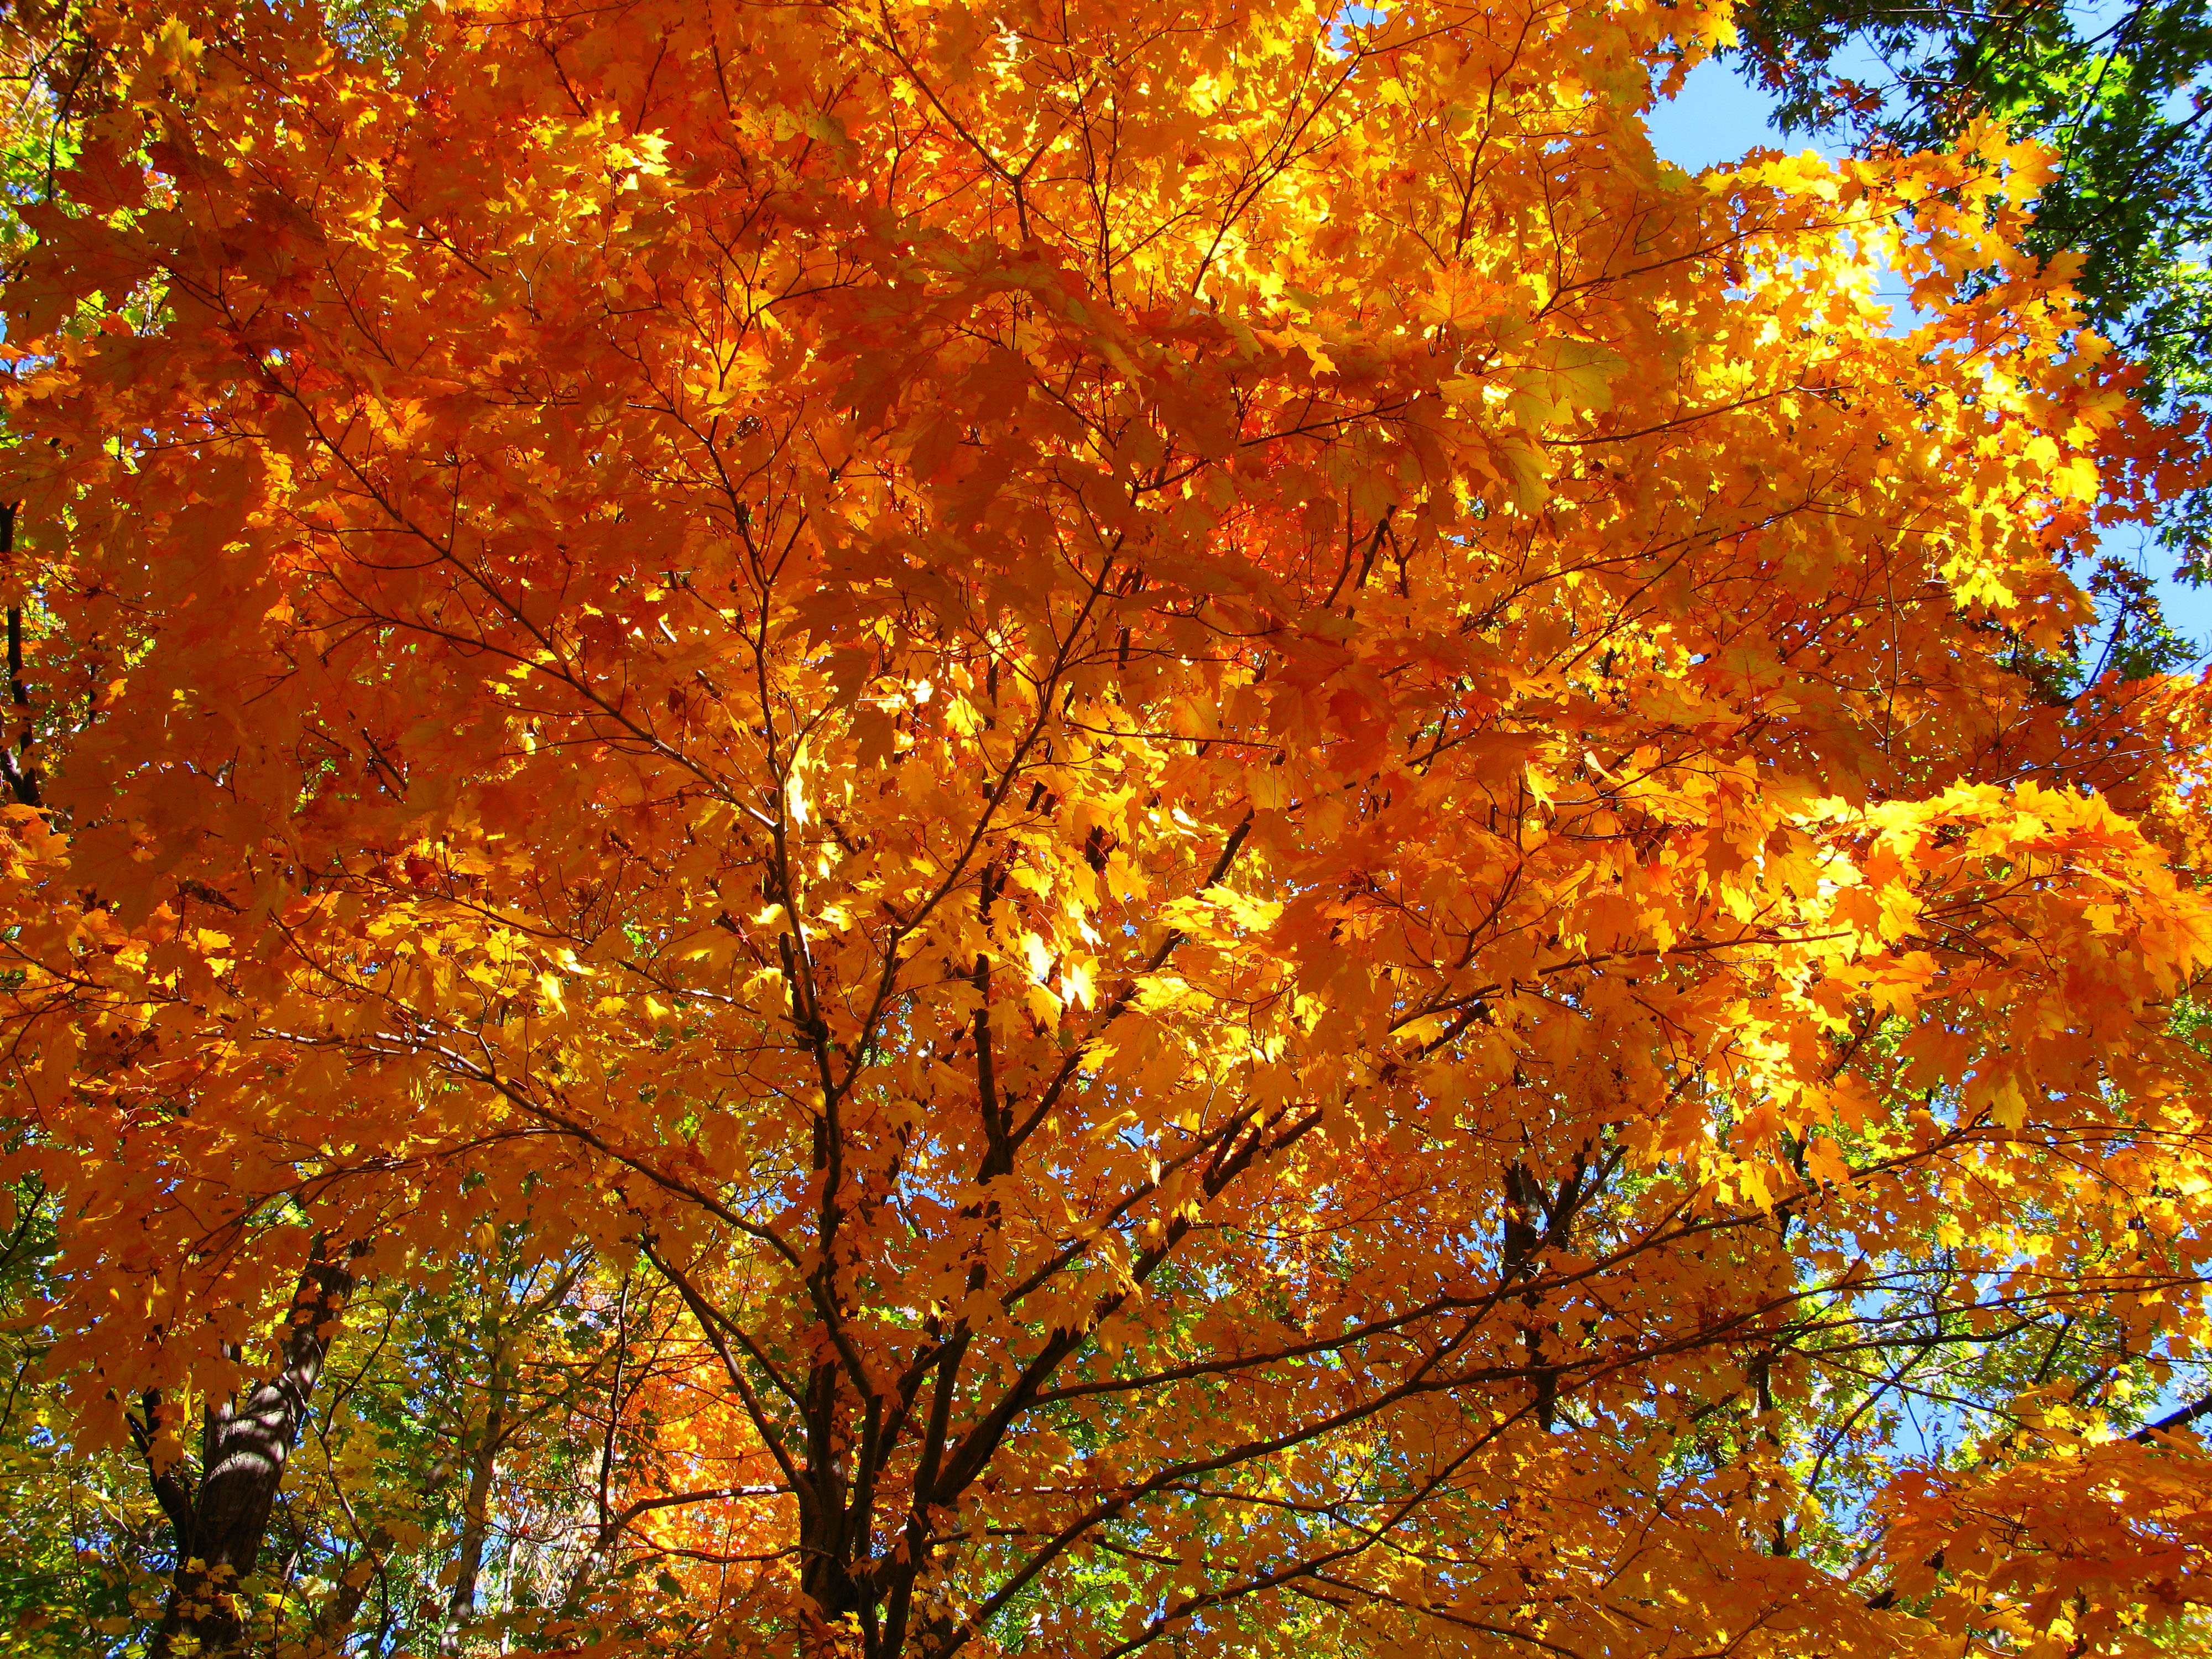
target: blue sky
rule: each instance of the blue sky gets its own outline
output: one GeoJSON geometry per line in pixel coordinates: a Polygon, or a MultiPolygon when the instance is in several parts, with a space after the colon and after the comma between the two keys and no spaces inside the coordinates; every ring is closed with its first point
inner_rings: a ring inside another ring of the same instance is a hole
{"type": "MultiPolygon", "coordinates": [[[[1752,148],[1767,146],[1795,150],[1825,148],[1800,135],[1785,138],[1771,119],[1774,100],[1710,59],[1690,74],[1680,94],[1655,109],[1650,127],[1659,154],[1691,170],[1735,160],[1752,148]]],[[[2160,581],[2160,597],[2169,620],[2179,633],[2199,644],[2201,659],[2212,641],[2212,589],[2184,588],[2168,579],[2160,581]]],[[[2136,550],[2140,537],[2130,528],[2115,533],[2114,545],[2136,550]]],[[[2144,562],[2157,570],[2160,558],[2152,549],[2144,562]]]]}

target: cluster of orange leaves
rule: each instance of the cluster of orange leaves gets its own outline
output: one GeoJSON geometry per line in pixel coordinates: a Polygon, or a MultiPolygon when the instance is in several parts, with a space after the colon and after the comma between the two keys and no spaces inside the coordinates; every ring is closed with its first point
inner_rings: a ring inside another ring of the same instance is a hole
{"type": "Polygon", "coordinates": [[[149,1386],[185,1400],[234,1386],[313,1237],[368,1241],[365,1274],[427,1273],[489,1223],[665,1279],[695,1315],[666,1459],[714,1500],[653,1509],[629,1547],[688,1548],[678,1574],[727,1640],[889,1654],[1186,1652],[1905,1654],[1942,1637],[2038,1656],[2130,1650],[2203,1595],[2212,1473],[2186,1436],[2134,1437],[2123,1400],[2008,1376],[2002,1340],[2076,1325],[2176,1389],[2204,1331],[2206,1072],[2171,1012],[2212,960],[2196,687],[2113,682],[2053,698],[2033,671],[2089,619],[2067,560],[2188,471],[2045,272],[2010,252],[2039,163],[1984,134],[1971,154],[1844,164],[1772,156],[1698,179],[1656,160],[1642,123],[1660,67],[1727,27],[1695,6],[1491,3],[622,3],[436,9],[395,69],[353,62],[303,11],[109,0],[86,9],[109,92],[6,295],[11,600],[27,607],[41,801],[7,822],[9,1170],[39,1172],[66,1211],[53,1327],[92,1441],[149,1386]],[[1867,1445],[1851,1359],[1939,1328],[1993,1354],[1943,1455],[1867,1445]],[[1898,327],[1876,282],[1902,275],[1925,319],[1898,327]]]}

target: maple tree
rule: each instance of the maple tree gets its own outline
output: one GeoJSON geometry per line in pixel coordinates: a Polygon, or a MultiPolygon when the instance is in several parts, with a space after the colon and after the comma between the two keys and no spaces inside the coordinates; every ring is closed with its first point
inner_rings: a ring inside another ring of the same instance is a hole
{"type": "Polygon", "coordinates": [[[2200,1631],[2212,1482],[2203,1450],[2207,1078],[2190,995],[2211,963],[2197,686],[2156,678],[2054,695],[2094,531],[2197,480],[2186,434],[2148,422],[2055,274],[2015,250],[2043,161],[1995,141],[1882,162],[1771,158],[1697,179],[1656,160],[1643,131],[1656,69],[1718,38],[1724,10],[1540,3],[495,7],[425,12],[386,60],[356,54],[310,9],[101,0],[58,22],[82,98],[55,196],[30,204],[5,297],[12,678],[4,872],[10,1325],[41,1414],[20,1443],[136,1492],[102,1535],[165,1585],[106,1584],[106,1629],[163,1654],[238,1650],[1274,1654],[2149,1653],[2200,1631]],[[1875,288],[1888,269],[1933,319],[1901,332],[1875,288]]]}

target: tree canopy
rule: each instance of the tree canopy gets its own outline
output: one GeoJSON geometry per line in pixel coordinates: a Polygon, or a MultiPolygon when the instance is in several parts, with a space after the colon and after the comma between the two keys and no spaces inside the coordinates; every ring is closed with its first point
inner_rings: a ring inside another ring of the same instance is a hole
{"type": "Polygon", "coordinates": [[[2200,477],[2029,240],[2038,155],[1979,147],[1687,177],[1644,134],[1655,78],[1720,38],[1724,11],[1526,0],[1370,9],[1294,0],[449,6],[372,63],[309,8],[99,0],[20,47],[76,91],[68,161],[4,287],[10,681],[0,961],[12,1506],[0,1580],[35,1650],[1030,1655],[2151,1655],[2200,1641],[2212,1521],[2204,1370],[2209,1099],[2191,997],[2210,966],[2199,685],[2158,677],[2062,684],[2095,536],[2200,477]],[[1926,319],[1899,329],[1874,285],[1902,270],[1926,319]]]}

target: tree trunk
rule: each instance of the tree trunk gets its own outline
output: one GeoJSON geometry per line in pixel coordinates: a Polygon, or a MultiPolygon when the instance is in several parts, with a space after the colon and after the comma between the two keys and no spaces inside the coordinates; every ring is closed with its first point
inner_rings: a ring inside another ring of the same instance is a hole
{"type": "Polygon", "coordinates": [[[449,1648],[474,1610],[489,1529],[489,1498],[505,1429],[505,1393],[501,1382],[501,1357],[495,1349],[492,1361],[492,1382],[482,1437],[476,1446],[464,1502],[456,1577],[449,1596],[445,1643],[449,1648]]]}
{"type": "MultiPolygon", "coordinates": [[[[12,743],[0,738],[0,776],[20,804],[43,806],[38,773],[29,758],[34,734],[31,721],[29,695],[24,679],[22,611],[20,605],[7,608],[9,695],[18,712],[19,732],[12,743]]],[[[17,503],[0,503],[0,556],[13,556],[17,503]]]]}
{"type": "Polygon", "coordinates": [[[298,1439],[313,1391],[323,1370],[330,1339],[354,1281],[348,1267],[329,1260],[319,1239],[295,1294],[280,1346],[281,1369],[240,1402],[234,1399],[207,1412],[203,1428],[202,1474],[194,1490],[174,1470],[156,1474],[155,1484],[175,1534],[176,1568],[165,1615],[149,1650],[149,1659],[170,1659],[183,1638],[192,1638],[201,1659],[239,1652],[246,1632],[232,1590],[253,1569],[289,1452],[298,1439]]]}

